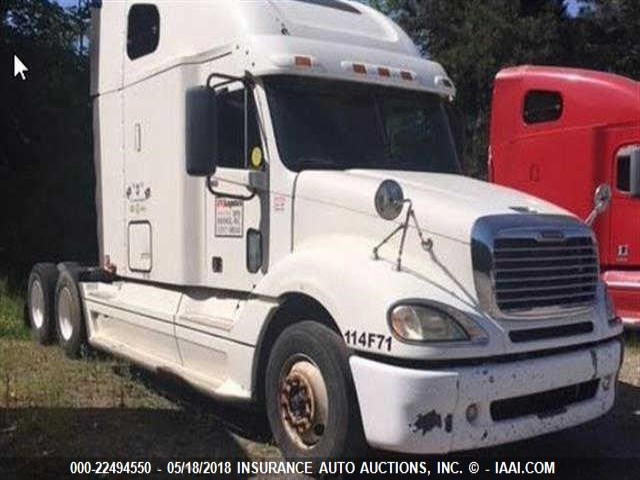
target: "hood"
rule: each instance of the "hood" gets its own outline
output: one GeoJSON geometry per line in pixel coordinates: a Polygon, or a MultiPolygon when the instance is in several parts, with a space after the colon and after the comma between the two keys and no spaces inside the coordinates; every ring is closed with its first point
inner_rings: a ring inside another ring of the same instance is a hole
{"type": "Polygon", "coordinates": [[[324,203],[349,210],[377,217],[374,205],[374,195],[381,182],[387,179],[395,180],[402,186],[405,197],[411,200],[422,229],[430,233],[465,242],[470,242],[472,228],[476,220],[481,217],[500,214],[535,213],[573,216],[570,212],[538,198],[512,189],[458,175],[415,172],[376,170],[350,170],[346,171],[305,171],[299,174],[296,184],[295,198],[324,203]]]}

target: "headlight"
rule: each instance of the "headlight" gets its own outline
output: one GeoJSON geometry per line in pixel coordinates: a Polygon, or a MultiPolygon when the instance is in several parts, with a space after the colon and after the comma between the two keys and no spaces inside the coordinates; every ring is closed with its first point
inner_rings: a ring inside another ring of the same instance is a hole
{"type": "Polygon", "coordinates": [[[395,334],[402,339],[411,342],[454,342],[471,341],[475,343],[485,343],[488,339],[486,333],[473,321],[460,312],[444,305],[436,304],[432,306],[420,304],[401,304],[392,308],[389,313],[389,321],[390,327],[395,334]]]}

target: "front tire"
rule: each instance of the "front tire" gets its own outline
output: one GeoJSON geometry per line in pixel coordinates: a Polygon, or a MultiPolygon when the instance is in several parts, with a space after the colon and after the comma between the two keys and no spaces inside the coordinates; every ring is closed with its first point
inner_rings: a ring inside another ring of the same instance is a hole
{"type": "Polygon", "coordinates": [[[348,365],[348,351],[341,337],[331,329],[316,322],[304,321],[286,328],[274,343],[267,365],[265,394],[267,414],[274,437],[286,458],[353,458],[362,454],[365,445],[358,406],[348,365]]]}
{"type": "Polygon", "coordinates": [[[39,263],[33,267],[29,277],[27,296],[27,316],[34,340],[43,345],[50,343],[53,340],[55,331],[55,296],[56,284],[58,277],[58,270],[54,264],[46,263],[39,263]]]}
{"type": "Polygon", "coordinates": [[[82,308],[82,302],[76,279],[72,270],[66,269],[61,269],[56,287],[55,306],[56,322],[58,341],[65,353],[70,358],[79,358],[83,346],[86,342],[86,331],[82,308]]]}

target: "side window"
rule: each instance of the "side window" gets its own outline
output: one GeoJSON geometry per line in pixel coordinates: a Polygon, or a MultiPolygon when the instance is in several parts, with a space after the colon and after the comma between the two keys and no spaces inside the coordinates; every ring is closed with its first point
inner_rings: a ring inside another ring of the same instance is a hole
{"type": "Polygon", "coordinates": [[[129,9],[127,36],[127,54],[132,61],[155,51],[158,47],[160,34],[160,17],[158,9],[155,5],[149,4],[135,4],[129,9]]]}
{"type": "Polygon", "coordinates": [[[221,167],[241,169],[248,168],[248,160],[253,149],[260,146],[260,136],[257,121],[257,115],[255,103],[252,92],[241,89],[230,92],[220,94],[218,105],[218,124],[219,158],[217,164],[221,167]],[[245,100],[246,102],[247,121],[245,125],[245,100]],[[246,145],[245,142],[245,126],[246,131],[246,145]]]}
{"type": "Polygon", "coordinates": [[[626,193],[630,192],[630,159],[631,151],[638,146],[630,146],[620,149],[616,157],[616,187],[618,191],[626,193]]]}
{"type": "Polygon", "coordinates": [[[543,91],[531,91],[526,94],[524,103],[523,118],[526,124],[532,124],[555,121],[561,117],[563,110],[563,104],[562,97],[559,92],[543,91]]]}

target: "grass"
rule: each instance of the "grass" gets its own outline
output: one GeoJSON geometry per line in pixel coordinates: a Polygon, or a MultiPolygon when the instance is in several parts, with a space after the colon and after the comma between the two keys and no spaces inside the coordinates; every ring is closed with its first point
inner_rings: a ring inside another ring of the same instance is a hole
{"type": "Polygon", "coordinates": [[[117,358],[89,350],[78,360],[68,359],[57,345],[41,346],[31,340],[29,331],[23,321],[24,301],[20,296],[9,292],[4,282],[0,281],[0,456],[18,456],[63,455],[72,451],[75,455],[91,457],[98,456],[210,456],[213,448],[217,455],[255,458],[279,458],[278,449],[268,444],[260,425],[261,418],[243,411],[218,404],[186,387],[145,372],[117,358]]]}
{"type": "Polygon", "coordinates": [[[6,281],[0,279],[0,339],[20,339],[24,340],[29,338],[29,332],[24,323],[19,320],[23,318],[24,306],[24,302],[23,298],[16,294],[9,291],[6,281]]]}
{"type": "Polygon", "coordinates": [[[22,320],[24,313],[24,300],[20,295],[10,292],[5,282],[0,280],[0,408],[51,407],[92,408],[127,407],[140,408],[166,408],[171,405],[161,397],[151,394],[135,377],[127,363],[105,355],[100,355],[94,352],[84,356],[79,362],[66,359],[60,348],[39,346],[30,340],[30,332],[22,320]]]}
{"type": "MultiPolygon", "coordinates": [[[[0,282],[0,456],[62,455],[69,452],[82,456],[208,456],[212,454],[259,459],[279,458],[279,450],[272,445],[262,416],[212,401],[179,384],[164,382],[155,375],[142,372],[126,362],[94,352],[89,352],[79,360],[69,360],[56,345],[43,347],[30,340],[30,333],[22,321],[24,304],[20,296],[8,292],[5,284],[0,282]]],[[[621,395],[618,408],[613,417],[612,438],[626,431],[624,426],[635,420],[640,382],[640,335],[631,334],[626,337],[625,361],[620,374],[621,395]]]]}
{"type": "Polygon", "coordinates": [[[627,383],[631,385],[640,386],[640,332],[629,332],[625,337],[625,349],[623,366],[622,366],[619,377],[620,381],[627,383]]]}

